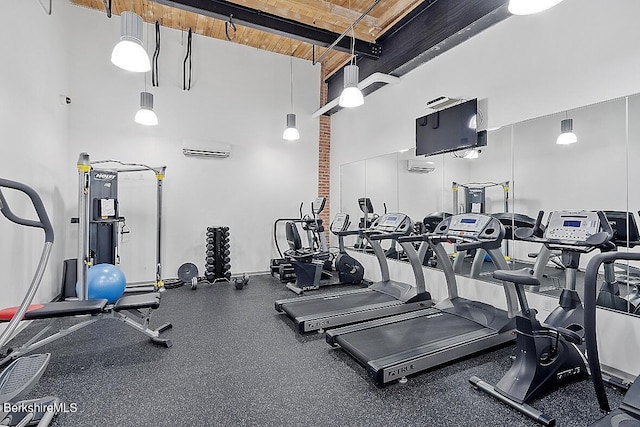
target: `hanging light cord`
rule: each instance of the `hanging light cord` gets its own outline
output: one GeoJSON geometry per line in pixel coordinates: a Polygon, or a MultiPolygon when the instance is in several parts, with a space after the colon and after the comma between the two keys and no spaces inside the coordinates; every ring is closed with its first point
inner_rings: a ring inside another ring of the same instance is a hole
{"type": "Polygon", "coordinates": [[[103,0],[103,4],[105,8],[107,18],[111,18],[112,16],[112,0],[103,0]]]}
{"type": "Polygon", "coordinates": [[[352,25],[351,29],[352,31],[351,50],[351,65],[355,65],[355,38],[354,29],[352,25]]]}
{"type": "Polygon", "coordinates": [[[183,62],[183,90],[191,90],[192,70],[192,58],[191,54],[192,50],[191,51],[192,41],[192,30],[193,29],[189,28],[187,42],[187,50],[186,55],[183,62]],[[188,83],[187,80],[187,62],[188,64],[188,83]]]}
{"type": "Polygon", "coordinates": [[[156,41],[156,45],[155,50],[153,56],[152,79],[152,86],[156,87],[159,86],[158,75],[159,74],[158,69],[158,59],[160,52],[160,25],[159,21],[155,21],[156,41]]]}
{"type": "Polygon", "coordinates": [[[233,41],[235,38],[237,30],[235,23],[232,21],[233,17],[233,14],[231,14],[228,21],[225,22],[225,35],[228,41],[233,41]],[[231,36],[230,37],[229,31],[230,27],[233,31],[233,35],[231,36]]]}
{"type": "Polygon", "coordinates": [[[295,112],[294,111],[294,105],[293,88],[294,84],[293,79],[293,56],[291,56],[290,59],[290,95],[291,113],[295,112]]]}

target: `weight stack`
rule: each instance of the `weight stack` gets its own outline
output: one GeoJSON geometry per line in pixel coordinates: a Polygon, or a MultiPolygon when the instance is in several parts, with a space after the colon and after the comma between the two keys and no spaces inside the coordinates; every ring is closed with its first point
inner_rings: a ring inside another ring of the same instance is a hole
{"type": "Polygon", "coordinates": [[[205,278],[211,282],[225,280],[230,280],[231,276],[229,227],[222,226],[216,227],[207,227],[206,238],[205,278]]]}

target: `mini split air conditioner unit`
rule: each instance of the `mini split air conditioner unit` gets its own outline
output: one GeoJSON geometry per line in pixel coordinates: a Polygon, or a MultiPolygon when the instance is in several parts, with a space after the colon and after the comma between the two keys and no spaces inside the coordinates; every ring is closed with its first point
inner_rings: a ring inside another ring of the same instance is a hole
{"type": "Polygon", "coordinates": [[[231,145],[222,143],[202,141],[185,140],[184,142],[183,155],[188,157],[211,158],[226,158],[230,156],[231,152],[231,145]]]}
{"type": "Polygon", "coordinates": [[[444,96],[439,97],[426,102],[426,108],[433,109],[442,109],[446,107],[450,106],[461,101],[461,98],[451,98],[444,96]]]}
{"type": "Polygon", "coordinates": [[[436,168],[434,163],[429,161],[419,160],[409,159],[411,160],[407,160],[407,169],[409,172],[420,173],[429,173],[435,171],[436,168]]]}

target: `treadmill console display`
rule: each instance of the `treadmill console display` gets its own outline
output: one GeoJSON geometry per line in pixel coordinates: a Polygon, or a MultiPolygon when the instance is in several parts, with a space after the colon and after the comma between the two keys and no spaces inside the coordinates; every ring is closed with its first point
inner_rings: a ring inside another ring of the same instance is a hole
{"type": "Polygon", "coordinates": [[[383,214],[373,225],[370,230],[375,232],[390,233],[410,233],[413,227],[411,220],[407,215],[400,213],[383,214]]]}
{"type": "Polygon", "coordinates": [[[469,213],[452,216],[450,224],[446,233],[463,236],[478,236],[485,228],[490,221],[492,217],[484,215],[469,213]]]}
{"type": "Polygon", "coordinates": [[[340,232],[345,231],[349,224],[349,215],[345,213],[337,213],[331,225],[330,229],[332,233],[336,234],[340,232]]]}
{"type": "Polygon", "coordinates": [[[597,212],[591,211],[556,211],[550,213],[547,227],[543,238],[569,243],[586,241],[590,236],[600,231],[600,221],[597,212]]]}

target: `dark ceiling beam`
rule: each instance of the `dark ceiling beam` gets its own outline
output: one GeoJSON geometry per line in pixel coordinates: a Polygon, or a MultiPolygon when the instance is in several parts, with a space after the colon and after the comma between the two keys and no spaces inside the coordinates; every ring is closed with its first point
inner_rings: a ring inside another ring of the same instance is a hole
{"type": "MultiPolygon", "coordinates": [[[[341,35],[336,33],[299,22],[222,0],[152,0],[157,3],[206,16],[223,21],[228,21],[232,15],[233,22],[240,25],[305,42],[318,46],[328,47],[341,35]]],[[[378,44],[356,39],[355,46],[355,51],[357,55],[371,59],[379,59],[381,51],[378,44]]],[[[351,38],[345,36],[334,48],[336,50],[351,53],[351,38]]]]}
{"type": "MultiPolygon", "coordinates": [[[[360,81],[376,72],[381,72],[399,77],[467,40],[490,26],[511,16],[507,9],[508,0],[437,0],[434,2],[426,1],[381,37],[379,43],[386,54],[374,62],[366,58],[359,58],[357,64],[360,69],[360,81]]],[[[329,100],[339,97],[343,87],[343,74],[340,70],[327,79],[329,100]]],[[[377,84],[371,86],[364,91],[365,95],[385,85],[377,84]]],[[[473,78],[473,68],[482,64],[469,64],[470,78],[473,78]]],[[[326,113],[330,115],[338,111],[339,106],[326,113]]]]}

